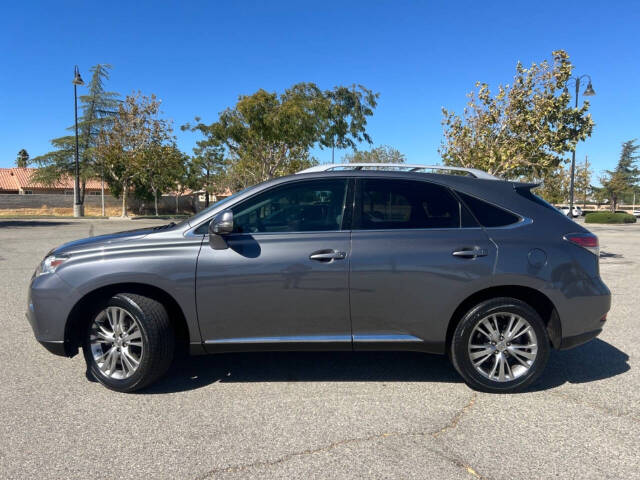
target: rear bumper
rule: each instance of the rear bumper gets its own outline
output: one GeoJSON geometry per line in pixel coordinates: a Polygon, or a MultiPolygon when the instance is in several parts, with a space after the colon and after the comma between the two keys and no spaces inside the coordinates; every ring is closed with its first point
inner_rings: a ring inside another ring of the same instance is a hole
{"type": "Polygon", "coordinates": [[[581,345],[588,342],[596,337],[602,332],[602,328],[596,330],[587,332],[577,335],[563,338],[560,345],[559,350],[565,350],[573,348],[581,345]]]}
{"type": "Polygon", "coordinates": [[[606,321],[606,316],[611,307],[611,294],[609,290],[599,277],[594,278],[582,278],[565,291],[565,295],[555,301],[561,324],[560,333],[562,337],[558,349],[568,349],[582,344],[594,338],[601,333],[606,321]]]}

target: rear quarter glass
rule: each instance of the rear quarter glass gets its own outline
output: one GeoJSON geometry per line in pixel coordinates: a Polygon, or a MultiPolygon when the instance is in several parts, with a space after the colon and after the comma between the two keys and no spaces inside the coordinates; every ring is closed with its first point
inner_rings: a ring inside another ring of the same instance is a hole
{"type": "Polygon", "coordinates": [[[460,192],[456,192],[469,209],[481,225],[487,228],[508,226],[520,221],[520,217],[506,210],[469,195],[460,192]]]}

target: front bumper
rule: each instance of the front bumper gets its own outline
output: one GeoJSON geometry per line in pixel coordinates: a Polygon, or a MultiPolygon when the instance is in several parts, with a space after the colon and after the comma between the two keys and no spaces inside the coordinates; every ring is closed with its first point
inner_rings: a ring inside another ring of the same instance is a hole
{"type": "Polygon", "coordinates": [[[73,307],[79,299],[77,292],[68,285],[57,274],[53,273],[32,278],[28,296],[28,305],[26,316],[32,328],[36,340],[52,353],[57,355],[68,356],[73,354],[67,350],[66,326],[68,317],[73,307]]]}

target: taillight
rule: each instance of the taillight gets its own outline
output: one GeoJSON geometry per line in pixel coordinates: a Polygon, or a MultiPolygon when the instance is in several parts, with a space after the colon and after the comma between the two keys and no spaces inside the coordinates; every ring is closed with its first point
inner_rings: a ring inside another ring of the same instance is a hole
{"type": "Polygon", "coordinates": [[[594,255],[599,256],[599,244],[597,236],[590,233],[576,233],[574,234],[568,234],[564,236],[564,239],[574,244],[584,248],[588,250],[594,254],[594,255]]]}

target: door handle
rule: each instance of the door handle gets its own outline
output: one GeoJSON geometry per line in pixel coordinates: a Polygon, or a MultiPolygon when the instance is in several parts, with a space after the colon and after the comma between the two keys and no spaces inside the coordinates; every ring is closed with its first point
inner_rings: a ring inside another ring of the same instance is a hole
{"type": "Polygon", "coordinates": [[[346,253],[340,251],[328,249],[326,250],[320,250],[312,253],[309,257],[312,260],[323,262],[329,262],[333,260],[337,260],[346,258],[346,253]]]}
{"type": "Polygon", "coordinates": [[[488,253],[486,249],[474,248],[472,249],[461,249],[453,251],[452,254],[453,256],[465,258],[474,258],[478,257],[487,256],[488,253]]]}

